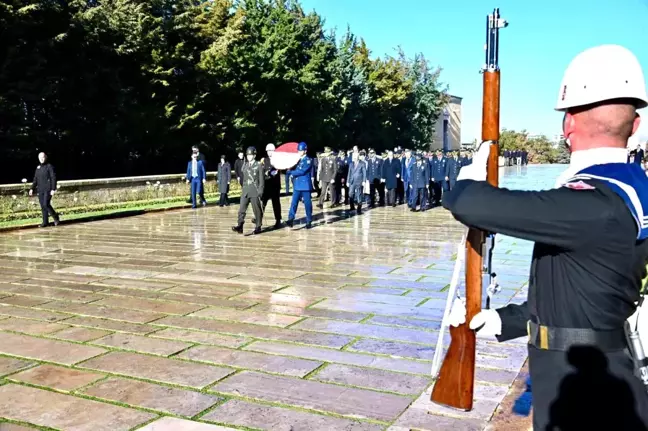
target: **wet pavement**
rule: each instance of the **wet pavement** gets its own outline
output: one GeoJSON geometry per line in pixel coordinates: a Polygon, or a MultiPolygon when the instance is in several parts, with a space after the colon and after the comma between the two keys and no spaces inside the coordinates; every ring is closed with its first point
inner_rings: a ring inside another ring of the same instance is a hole
{"type": "MultiPolygon", "coordinates": [[[[524,339],[501,344],[479,339],[475,409],[467,414],[445,409],[428,402],[432,381],[429,374],[457,245],[465,229],[440,207],[424,213],[412,213],[403,207],[374,209],[352,218],[343,211],[327,209],[316,217],[314,230],[305,230],[303,218],[295,228],[269,231],[257,236],[239,236],[230,230],[236,219],[237,206],[179,211],[36,230],[0,233],[0,423],[0,430],[26,430],[41,427],[64,430],[100,430],[212,431],[229,429],[302,430],[484,430],[526,360],[524,339]]],[[[531,243],[498,236],[494,261],[502,289],[493,302],[494,307],[525,300],[531,243]]],[[[503,186],[528,189],[550,188],[563,167],[544,166],[519,169],[508,167],[501,179],[503,186]]]]}

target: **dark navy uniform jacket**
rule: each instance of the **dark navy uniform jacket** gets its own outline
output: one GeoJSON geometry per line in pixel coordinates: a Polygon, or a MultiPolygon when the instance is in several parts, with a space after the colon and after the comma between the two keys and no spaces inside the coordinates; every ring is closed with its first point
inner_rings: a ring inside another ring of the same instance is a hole
{"type": "Polygon", "coordinates": [[[441,181],[445,180],[446,174],[446,169],[447,159],[444,157],[440,158],[436,157],[431,161],[431,176],[434,181],[441,181]]]}
{"type": "Polygon", "coordinates": [[[428,186],[430,180],[428,168],[423,160],[419,165],[418,161],[412,168],[412,175],[410,181],[410,185],[415,189],[424,188],[428,186]]]}
{"type": "Polygon", "coordinates": [[[382,176],[385,180],[385,187],[388,189],[395,189],[398,183],[397,179],[397,175],[401,175],[401,162],[394,158],[391,160],[387,159],[383,161],[382,166],[382,176]]]}

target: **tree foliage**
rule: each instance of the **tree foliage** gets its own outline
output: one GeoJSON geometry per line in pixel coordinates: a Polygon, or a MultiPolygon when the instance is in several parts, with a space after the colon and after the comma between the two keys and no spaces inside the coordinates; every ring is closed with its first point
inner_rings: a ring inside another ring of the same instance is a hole
{"type": "Polygon", "coordinates": [[[201,143],[209,161],[223,154],[230,156],[238,149],[252,144],[262,149],[267,142],[306,141],[314,151],[325,146],[348,149],[354,145],[382,149],[398,145],[423,147],[431,142],[435,123],[447,101],[446,88],[439,82],[440,69],[431,66],[421,53],[409,58],[400,50],[397,55],[374,58],[365,42],[348,29],[340,36],[324,30],[323,18],[314,12],[305,12],[297,0],[70,0],[66,1],[12,0],[0,2],[0,158],[3,162],[0,181],[14,181],[32,170],[37,150],[49,152],[62,177],[69,178],[176,172],[187,159],[189,146],[201,143]]]}
{"type": "Polygon", "coordinates": [[[530,136],[526,129],[519,132],[511,130],[503,129],[500,135],[499,143],[501,152],[519,150],[528,151],[528,159],[530,163],[544,164],[547,163],[569,163],[569,154],[565,146],[562,142],[555,146],[545,135],[534,136],[530,136]]]}

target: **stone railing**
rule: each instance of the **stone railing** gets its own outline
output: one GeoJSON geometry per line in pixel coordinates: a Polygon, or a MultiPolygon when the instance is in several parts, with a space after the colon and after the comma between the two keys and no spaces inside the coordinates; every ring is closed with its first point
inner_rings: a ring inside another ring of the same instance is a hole
{"type": "MultiPolygon", "coordinates": [[[[78,213],[111,210],[117,208],[128,208],[160,205],[168,202],[181,201],[189,197],[189,187],[185,181],[185,174],[179,174],[76,180],[63,180],[58,182],[58,189],[53,200],[53,206],[64,214],[69,213],[78,213]]],[[[31,180],[17,184],[8,184],[0,185],[0,222],[32,218],[40,215],[40,209],[36,197],[29,197],[28,192],[31,185],[31,180]]],[[[216,172],[208,172],[205,188],[205,194],[209,197],[213,198],[218,195],[218,187],[216,183],[216,172]]],[[[232,181],[230,187],[230,193],[236,194],[239,188],[238,182],[232,181]]]]}

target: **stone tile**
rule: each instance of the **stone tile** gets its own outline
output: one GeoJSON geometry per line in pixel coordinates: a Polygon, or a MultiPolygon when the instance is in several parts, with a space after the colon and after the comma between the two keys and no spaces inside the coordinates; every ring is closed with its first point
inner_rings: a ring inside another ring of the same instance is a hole
{"type": "Polygon", "coordinates": [[[0,357],[0,377],[11,374],[16,372],[30,367],[36,364],[35,362],[18,359],[7,357],[0,357]]]}
{"type": "Polygon", "coordinates": [[[98,355],[103,353],[107,350],[101,348],[69,343],[62,341],[38,338],[29,336],[2,332],[0,336],[2,343],[0,343],[0,353],[67,365],[71,365],[98,355]]]}
{"type": "Polygon", "coordinates": [[[11,423],[0,423],[0,431],[34,431],[37,429],[33,428],[24,426],[11,423]]]}
{"type": "Polygon", "coordinates": [[[151,271],[146,271],[131,269],[127,270],[123,270],[112,268],[106,268],[78,265],[80,266],[73,266],[61,269],[55,271],[55,273],[62,274],[92,275],[97,276],[110,277],[129,278],[140,279],[152,277],[158,274],[158,273],[151,271]]]}
{"type": "Polygon", "coordinates": [[[430,370],[430,364],[426,363],[403,359],[390,358],[330,349],[286,343],[277,343],[262,341],[257,341],[245,347],[243,349],[275,354],[295,356],[323,361],[385,369],[389,370],[421,374],[428,374],[430,370]]]}
{"type": "Polygon", "coordinates": [[[0,320],[0,330],[17,332],[34,335],[40,335],[47,334],[58,331],[62,329],[68,328],[68,326],[56,323],[51,323],[11,317],[6,319],[0,320]]]}
{"type": "Polygon", "coordinates": [[[485,421],[473,419],[462,419],[428,413],[427,410],[410,408],[395,422],[395,426],[404,428],[408,430],[414,429],[419,430],[428,430],[432,431],[441,430],[466,431],[482,431],[486,425],[485,421]]]}
{"type": "Polygon", "coordinates": [[[357,351],[374,353],[387,355],[425,360],[432,360],[434,353],[434,347],[429,345],[414,344],[372,339],[361,339],[349,346],[347,350],[352,351],[357,351]]]}
{"type": "Polygon", "coordinates": [[[45,308],[78,315],[117,320],[121,320],[134,323],[145,323],[156,320],[166,315],[164,314],[118,308],[114,308],[90,304],[81,304],[62,302],[52,302],[42,306],[45,308]]]}
{"type": "Polygon", "coordinates": [[[310,317],[317,317],[340,320],[359,321],[365,319],[369,314],[356,313],[341,311],[311,308],[295,307],[267,304],[260,304],[251,309],[251,311],[266,311],[264,312],[310,317]]]}
{"type": "Polygon", "coordinates": [[[28,295],[41,298],[31,298],[35,301],[37,300],[43,303],[53,299],[66,301],[87,303],[101,299],[104,296],[85,291],[78,291],[62,288],[38,286],[26,285],[17,285],[13,292],[14,293],[22,295],[28,295]]]}
{"type": "Polygon", "coordinates": [[[366,293],[357,290],[353,291],[347,291],[315,288],[311,287],[291,287],[281,290],[281,293],[301,296],[306,295],[319,296],[333,298],[348,302],[374,302],[414,307],[423,300],[420,298],[415,298],[404,296],[399,296],[386,294],[370,293],[366,293]]]}
{"type": "Polygon", "coordinates": [[[191,417],[203,411],[218,402],[220,398],[216,396],[185,390],[158,385],[150,383],[120,378],[110,378],[84,390],[83,393],[95,397],[172,414],[191,417]]]}
{"type": "Polygon", "coordinates": [[[111,331],[125,332],[139,334],[147,334],[159,329],[153,326],[142,324],[138,324],[104,319],[89,317],[73,317],[65,320],[65,323],[71,325],[85,326],[86,327],[103,329],[111,331]]]}
{"type": "Polygon", "coordinates": [[[101,286],[112,286],[159,291],[169,289],[178,285],[175,283],[168,283],[149,280],[143,280],[119,278],[107,278],[94,282],[93,284],[101,286]]]}
{"type": "Polygon", "coordinates": [[[201,418],[201,420],[232,424],[238,426],[271,431],[379,431],[385,427],[379,425],[361,422],[350,419],[339,418],[272,406],[257,404],[233,398],[201,418]]]}
{"type": "Polygon", "coordinates": [[[435,343],[437,338],[436,333],[414,329],[357,323],[322,319],[310,318],[296,324],[293,328],[355,336],[371,337],[410,342],[427,342],[431,344],[435,343]]]}
{"type": "Polygon", "coordinates": [[[338,384],[355,386],[384,391],[396,392],[408,395],[416,395],[421,393],[431,382],[431,378],[404,374],[381,370],[371,369],[353,366],[334,364],[330,364],[313,376],[312,379],[320,381],[338,383],[338,384]]]}
{"type": "Polygon", "coordinates": [[[68,318],[69,315],[53,312],[32,309],[0,304],[0,315],[25,318],[45,321],[54,322],[68,318]]]}
{"type": "Polygon", "coordinates": [[[168,356],[185,349],[192,344],[176,341],[157,339],[137,335],[121,333],[115,333],[91,342],[94,344],[121,349],[153,354],[157,355],[168,356]]]}
{"type": "Polygon", "coordinates": [[[207,308],[192,314],[191,317],[202,317],[214,319],[256,324],[280,327],[285,327],[301,320],[301,317],[282,315],[278,314],[236,310],[219,308],[207,308]]]}
{"type": "Polygon", "coordinates": [[[110,297],[94,303],[94,304],[102,306],[116,307],[163,313],[168,314],[177,314],[182,315],[194,312],[204,307],[197,305],[185,304],[178,302],[168,302],[145,299],[124,298],[118,297],[110,297]]]}
{"type": "MultiPolygon", "coordinates": [[[[89,293],[99,292],[107,288],[104,286],[98,286],[87,284],[88,280],[76,282],[74,282],[74,278],[69,275],[63,275],[51,273],[52,276],[57,276],[54,278],[42,278],[45,277],[50,277],[50,273],[46,276],[28,279],[20,281],[20,285],[26,285],[43,287],[48,288],[56,287],[58,289],[63,289],[81,292],[91,292],[89,293]]],[[[101,278],[93,278],[88,281],[94,281],[101,278]]]]}
{"type": "Polygon", "coordinates": [[[171,417],[164,417],[137,430],[138,431],[216,431],[236,431],[236,429],[215,425],[208,424],[171,417]]]}
{"type": "Polygon", "coordinates": [[[496,400],[491,400],[480,398],[474,399],[472,410],[467,412],[440,405],[431,401],[429,393],[422,393],[410,407],[410,409],[419,409],[430,413],[431,414],[455,417],[462,419],[474,419],[488,421],[493,414],[500,401],[496,400]]]}
{"type": "Polygon", "coordinates": [[[41,426],[76,431],[126,431],[138,425],[153,419],[155,415],[135,410],[39,389],[12,384],[0,386],[0,416],[12,420],[26,422],[41,426]]]}
{"type": "Polygon", "coordinates": [[[45,364],[13,375],[9,378],[12,380],[48,387],[63,391],[72,391],[103,378],[103,374],[96,373],[50,365],[45,364]]]}
{"type": "Polygon", "coordinates": [[[256,292],[252,291],[241,294],[235,297],[236,300],[243,299],[248,299],[271,304],[292,306],[293,307],[307,307],[322,298],[290,295],[279,293],[274,293],[256,292]]]}
{"type": "Polygon", "coordinates": [[[50,301],[50,299],[42,298],[35,298],[27,296],[19,295],[13,295],[0,299],[0,304],[14,305],[18,306],[27,307],[32,307],[40,305],[46,303],[50,301]]]}
{"type": "Polygon", "coordinates": [[[303,377],[321,365],[321,362],[316,361],[292,358],[237,350],[233,350],[219,347],[202,346],[198,346],[181,353],[178,357],[182,358],[231,366],[299,377],[303,377]]]}
{"type": "Polygon", "coordinates": [[[364,313],[370,313],[380,315],[403,317],[412,317],[421,319],[438,320],[443,317],[445,303],[438,309],[433,308],[413,307],[367,302],[354,302],[343,300],[327,299],[317,304],[312,308],[319,308],[364,313]]]}
{"type": "Polygon", "coordinates": [[[171,328],[167,328],[149,335],[149,337],[180,340],[192,343],[214,345],[235,348],[239,347],[250,342],[251,339],[242,337],[238,337],[214,333],[171,328]]]}
{"type": "Polygon", "coordinates": [[[181,361],[172,359],[155,357],[125,352],[112,352],[107,355],[78,364],[80,367],[133,377],[197,388],[202,388],[232,373],[233,369],[181,361]]]}
{"type": "Polygon", "coordinates": [[[210,297],[216,297],[227,298],[247,291],[248,289],[239,285],[235,286],[224,286],[220,282],[217,287],[188,285],[186,284],[181,285],[168,290],[169,291],[166,292],[210,297]]]}
{"type": "Polygon", "coordinates": [[[378,324],[399,326],[417,328],[429,330],[439,330],[441,325],[441,319],[437,320],[429,320],[407,319],[399,318],[395,317],[381,316],[374,316],[366,322],[370,323],[374,323],[378,324]]]}
{"type": "Polygon", "coordinates": [[[475,373],[475,381],[479,382],[483,382],[493,384],[499,384],[503,385],[510,386],[514,380],[517,374],[516,372],[506,370],[492,369],[477,367],[475,373]]]}
{"type": "Polygon", "coordinates": [[[100,338],[110,334],[110,332],[101,330],[89,329],[81,327],[68,327],[70,328],[50,334],[51,337],[59,338],[61,339],[80,342],[84,342],[100,338]]]}
{"type": "Polygon", "coordinates": [[[359,418],[368,418],[385,421],[394,420],[411,402],[410,398],[394,395],[321,383],[317,382],[263,374],[248,371],[244,371],[227,379],[213,387],[213,391],[232,394],[260,400],[293,405],[315,410],[337,413],[343,415],[352,415],[359,418]]]}
{"type": "Polygon", "coordinates": [[[339,348],[349,343],[352,339],[351,337],[327,334],[320,334],[304,331],[300,331],[292,329],[286,329],[241,323],[235,323],[205,319],[186,317],[169,316],[154,322],[155,325],[166,326],[207,331],[220,332],[228,334],[242,336],[300,343],[339,348]]]}

